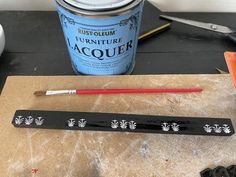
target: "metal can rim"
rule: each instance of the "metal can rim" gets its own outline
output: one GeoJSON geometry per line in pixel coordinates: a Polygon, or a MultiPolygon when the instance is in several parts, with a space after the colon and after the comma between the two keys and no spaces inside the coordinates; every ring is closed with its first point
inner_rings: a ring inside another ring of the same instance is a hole
{"type": "Polygon", "coordinates": [[[131,10],[132,10],[136,7],[142,2],[145,0],[134,0],[134,1],[130,3],[125,6],[115,9],[100,11],[87,10],[78,8],[71,5],[67,3],[63,0],[56,0],[56,3],[65,9],[76,15],[82,16],[86,16],[94,18],[100,18],[106,16],[118,16],[124,13],[126,13],[131,10]]]}
{"type": "Polygon", "coordinates": [[[127,5],[131,3],[136,0],[96,0],[97,2],[89,0],[65,0],[63,1],[77,8],[83,9],[86,10],[99,11],[110,10],[120,8],[127,5]]]}

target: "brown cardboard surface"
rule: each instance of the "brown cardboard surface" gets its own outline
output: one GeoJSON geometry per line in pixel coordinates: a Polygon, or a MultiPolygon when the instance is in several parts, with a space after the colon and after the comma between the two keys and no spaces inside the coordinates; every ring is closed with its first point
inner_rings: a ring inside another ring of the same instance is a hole
{"type": "Polygon", "coordinates": [[[30,176],[39,177],[55,176],[72,177],[92,177],[117,176],[124,177],[128,176],[163,177],[198,177],[201,170],[219,165],[227,166],[236,162],[236,135],[229,137],[215,137],[172,135],[119,133],[107,132],[49,130],[27,129],[16,129],[11,124],[12,117],[16,109],[28,109],[74,111],[105,112],[128,113],[154,115],[199,116],[204,117],[231,118],[236,127],[236,95],[228,75],[148,75],[146,76],[83,77],[73,76],[42,77],[24,76],[8,77],[0,99],[0,155],[0,176],[19,177],[26,177],[30,176]],[[178,94],[146,94],[114,95],[81,95],[38,97],[33,96],[33,92],[37,90],[54,89],[97,88],[157,88],[172,87],[178,88],[189,87],[200,87],[204,89],[204,93],[178,94]],[[36,174],[31,172],[32,168],[38,169],[36,174]]]}

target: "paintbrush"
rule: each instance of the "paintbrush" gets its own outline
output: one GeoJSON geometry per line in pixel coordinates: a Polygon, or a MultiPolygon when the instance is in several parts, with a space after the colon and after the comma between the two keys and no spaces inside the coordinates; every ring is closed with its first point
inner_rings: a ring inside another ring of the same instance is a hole
{"type": "Polygon", "coordinates": [[[163,88],[159,88],[161,89],[85,89],[67,90],[56,90],[38,91],[34,92],[34,95],[39,96],[59,95],[64,94],[104,94],[125,94],[144,93],[188,93],[197,92],[201,92],[204,90],[200,88],[167,88],[169,89],[163,88]]]}

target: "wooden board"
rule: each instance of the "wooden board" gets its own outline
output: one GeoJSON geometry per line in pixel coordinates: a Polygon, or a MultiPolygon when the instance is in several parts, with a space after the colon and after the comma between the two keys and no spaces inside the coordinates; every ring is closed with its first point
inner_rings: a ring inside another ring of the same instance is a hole
{"type": "Polygon", "coordinates": [[[229,75],[152,75],[136,76],[92,77],[65,76],[49,77],[19,76],[8,77],[7,81],[1,96],[0,105],[0,139],[1,143],[0,150],[1,157],[0,170],[0,176],[19,177],[33,176],[38,177],[52,177],[65,176],[69,177],[113,176],[128,177],[132,176],[159,177],[167,176],[172,177],[198,177],[200,171],[208,167],[213,168],[218,165],[228,166],[236,162],[236,135],[229,137],[215,137],[172,135],[119,133],[107,132],[88,132],[53,130],[19,129],[14,128],[11,124],[12,117],[16,109],[58,110],[69,111],[110,112],[156,115],[197,116],[204,117],[231,118],[236,127],[236,94],[231,83],[229,75]],[[205,92],[190,94],[155,94],[109,95],[57,96],[36,98],[32,93],[37,90],[55,89],[92,88],[155,88],[158,87],[202,87],[205,92]],[[38,169],[37,173],[32,173],[32,169],[38,169]]]}

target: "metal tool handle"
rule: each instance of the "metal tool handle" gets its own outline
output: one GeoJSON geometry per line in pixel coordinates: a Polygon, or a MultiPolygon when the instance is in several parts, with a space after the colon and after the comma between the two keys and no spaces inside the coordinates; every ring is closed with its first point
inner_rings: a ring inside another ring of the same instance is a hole
{"type": "Polygon", "coordinates": [[[232,41],[236,42],[236,33],[230,33],[226,35],[228,36],[227,37],[231,39],[232,41]]]}
{"type": "Polygon", "coordinates": [[[157,28],[155,28],[147,32],[144,32],[146,33],[140,35],[138,39],[139,44],[145,40],[154,36],[155,35],[165,31],[169,29],[170,29],[171,23],[166,23],[168,24],[165,24],[157,28]]]}
{"type": "Polygon", "coordinates": [[[4,49],[5,43],[5,38],[4,31],[1,25],[0,23],[0,57],[4,49]]]}

